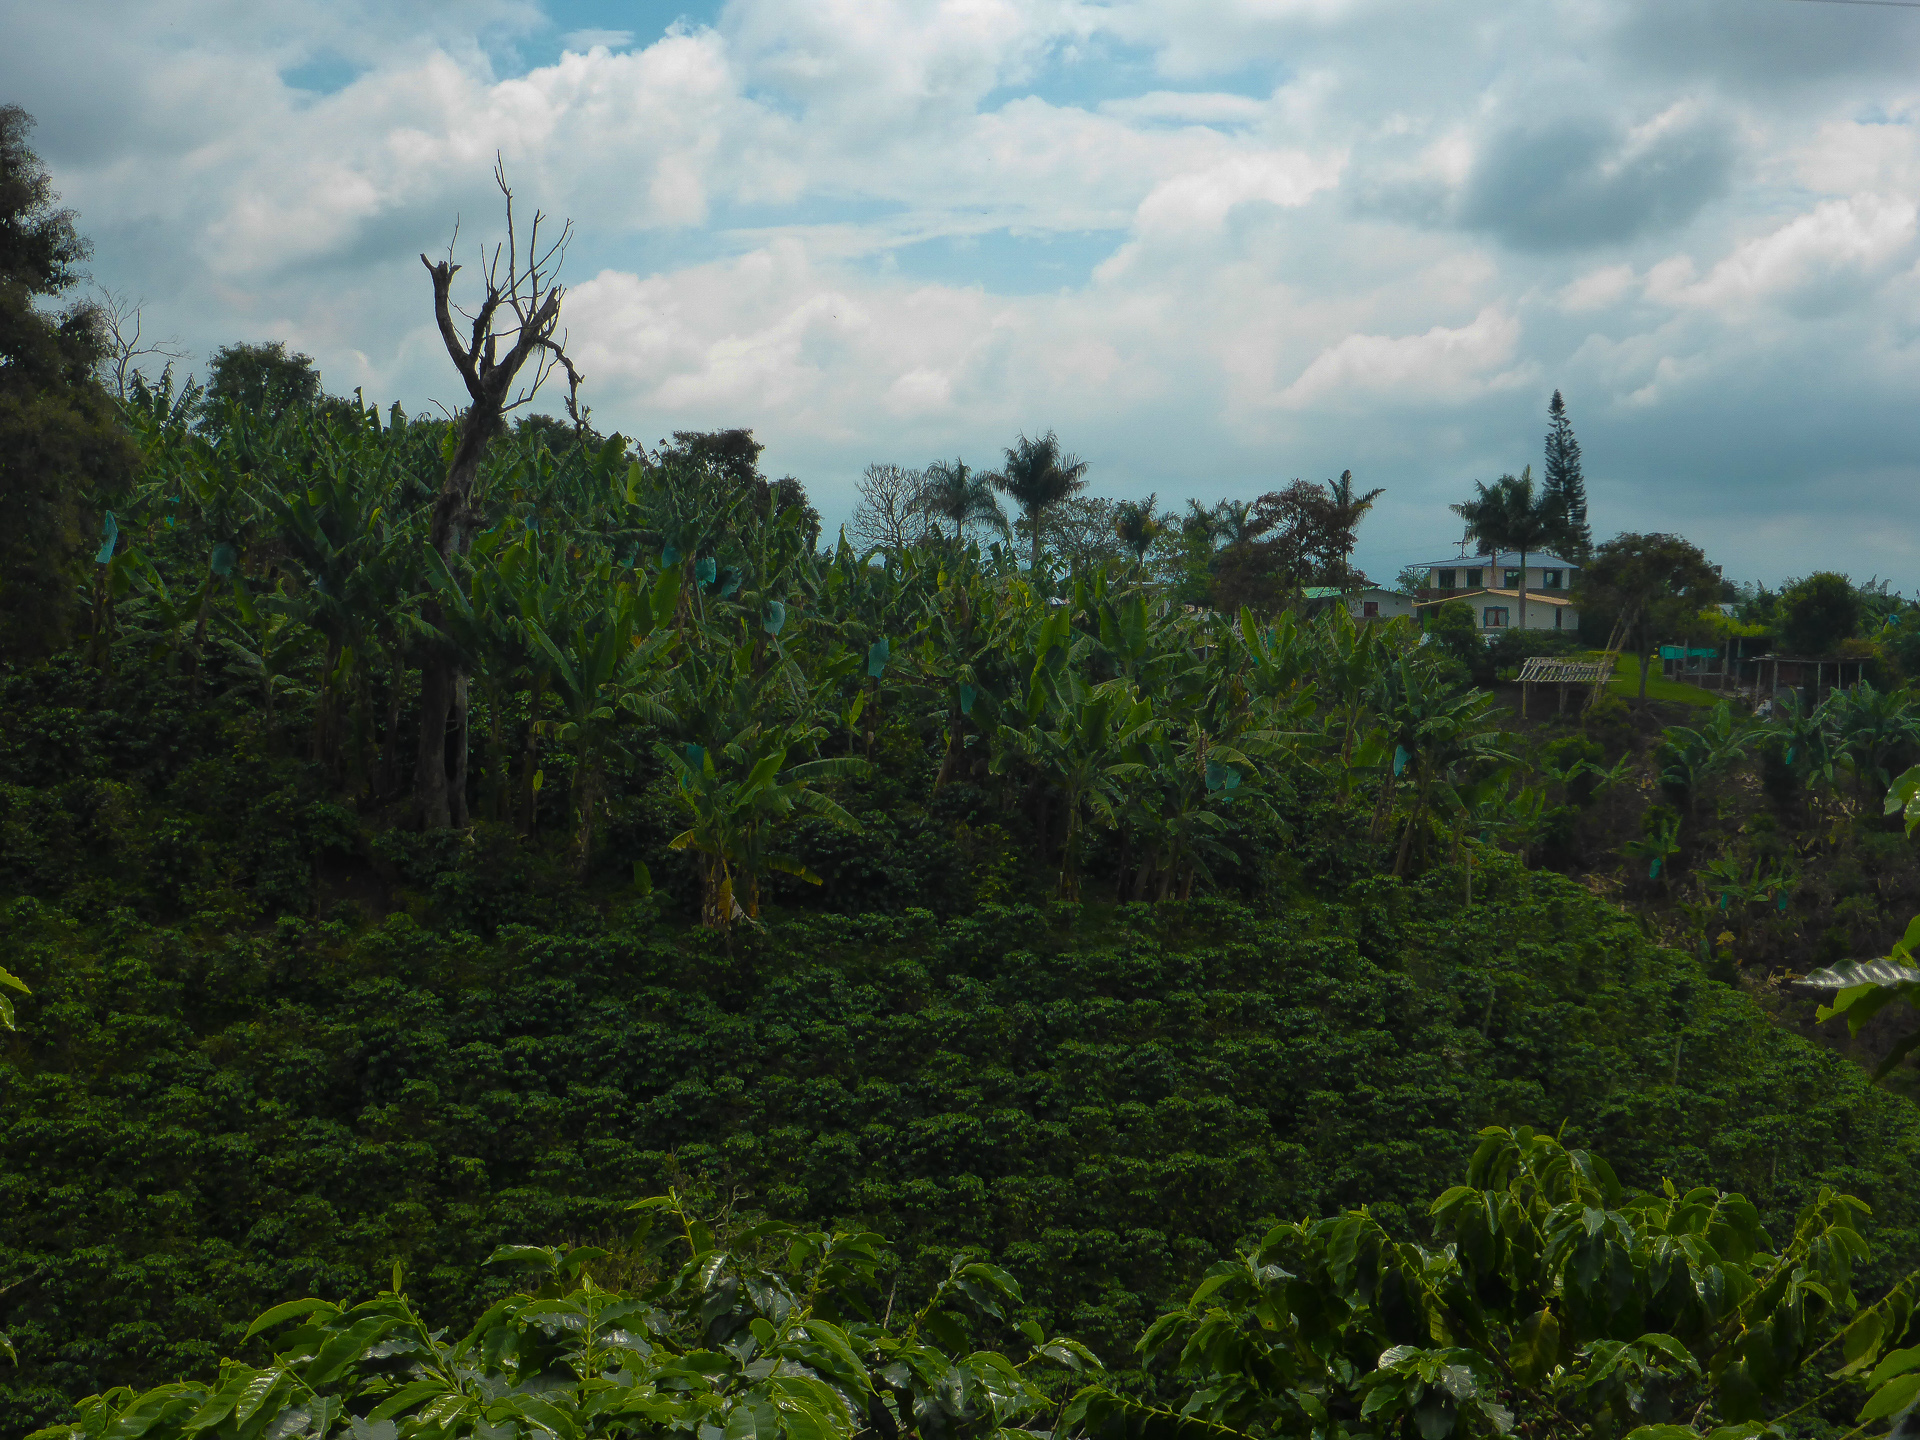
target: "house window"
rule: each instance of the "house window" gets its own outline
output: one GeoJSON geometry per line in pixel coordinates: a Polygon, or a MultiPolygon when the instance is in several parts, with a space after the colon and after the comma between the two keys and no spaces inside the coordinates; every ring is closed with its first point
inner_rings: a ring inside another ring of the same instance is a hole
{"type": "Polygon", "coordinates": [[[1379,603],[1375,601],[1364,601],[1363,606],[1363,618],[1379,618],[1379,603]]]}
{"type": "Polygon", "coordinates": [[[1547,569],[1542,571],[1542,587],[1548,589],[1558,589],[1563,588],[1563,571],[1556,569],[1547,569]]]}
{"type": "Polygon", "coordinates": [[[1499,628],[1507,628],[1509,612],[1507,607],[1484,607],[1483,612],[1483,629],[1489,630],[1499,628]]]}
{"type": "Polygon", "coordinates": [[[1438,570],[1438,588],[1445,589],[1451,589],[1456,588],[1457,571],[1449,569],[1438,570]]]}
{"type": "Polygon", "coordinates": [[[1483,570],[1476,568],[1466,569],[1466,588],[1473,589],[1481,588],[1483,582],[1483,570]]]}
{"type": "Polygon", "coordinates": [[[1502,588],[1513,589],[1518,587],[1520,583],[1521,571],[1516,569],[1505,569],[1503,573],[1502,588]]]}
{"type": "Polygon", "coordinates": [[[1561,607],[1556,606],[1554,609],[1554,626],[1556,630],[1563,629],[1564,611],[1561,607]]]}

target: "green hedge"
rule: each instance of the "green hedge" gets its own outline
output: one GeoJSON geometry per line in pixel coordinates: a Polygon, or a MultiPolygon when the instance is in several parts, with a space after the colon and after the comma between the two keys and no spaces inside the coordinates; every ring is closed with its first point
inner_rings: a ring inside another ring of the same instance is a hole
{"type": "Polygon", "coordinates": [[[166,924],[18,898],[3,913],[9,963],[36,991],[0,1066],[0,1283],[26,1277],[1,1303],[22,1364],[4,1376],[7,1433],[51,1419],[88,1391],[207,1370],[265,1305],[293,1295],[371,1295],[401,1259],[429,1313],[464,1324],[495,1294],[479,1263],[497,1243],[532,1235],[579,1240],[617,1233],[628,1199],[689,1182],[782,1218],[860,1220],[896,1237],[923,1268],[969,1246],[1014,1269],[1054,1322],[1123,1361],[1117,1347],[1207,1263],[1265,1224],[1367,1204],[1393,1227],[1418,1226],[1419,1205],[1459,1172],[1479,1125],[1541,1123],[1609,1154],[1628,1184],[1713,1182],[1749,1193],[1775,1223],[1827,1182],[1876,1205],[1875,1246],[1894,1265],[1915,1255],[1916,1113],[1836,1058],[1772,1028],[1758,1009],[1562,878],[1507,869],[1479,879],[1471,912],[1446,873],[1407,888],[1382,878],[1269,918],[1224,902],[1084,911],[988,908],[967,919],[799,917],[725,945],[656,921],[650,901],[560,934],[504,926],[492,939],[428,930],[410,917],[238,927],[209,916],[166,924]]]}

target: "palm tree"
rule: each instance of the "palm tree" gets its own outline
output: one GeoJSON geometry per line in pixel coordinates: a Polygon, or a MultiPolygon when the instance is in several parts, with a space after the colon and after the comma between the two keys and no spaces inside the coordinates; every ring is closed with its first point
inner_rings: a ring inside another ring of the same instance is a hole
{"type": "Polygon", "coordinates": [[[1215,545],[1221,532],[1220,523],[1213,508],[1205,506],[1197,499],[1188,500],[1188,511],[1181,521],[1183,535],[1202,537],[1209,551],[1215,545]]]}
{"type": "Polygon", "coordinates": [[[1004,536],[1010,533],[1006,517],[993,493],[992,476],[975,472],[957,456],[952,462],[937,460],[928,465],[923,472],[921,503],[928,514],[950,523],[955,541],[962,539],[968,525],[982,525],[1004,536]]]}
{"type": "Polygon", "coordinates": [[[1371,509],[1385,487],[1377,487],[1364,493],[1356,493],[1351,471],[1347,470],[1336,480],[1328,482],[1328,490],[1336,510],[1337,532],[1341,538],[1339,560],[1341,572],[1340,583],[1347,583],[1351,574],[1349,560],[1355,543],[1358,524],[1371,509]]]}
{"type": "Polygon", "coordinates": [[[1526,563],[1529,552],[1543,550],[1561,523],[1561,500],[1548,492],[1536,493],[1529,465],[1519,477],[1504,474],[1490,487],[1476,480],[1477,498],[1450,507],[1467,522],[1467,535],[1488,550],[1495,565],[1501,551],[1518,551],[1520,558],[1518,582],[1518,624],[1524,630],[1527,625],[1526,563]]]}
{"type": "Polygon", "coordinates": [[[1213,508],[1212,517],[1216,533],[1228,547],[1257,539],[1273,526],[1272,520],[1256,513],[1255,501],[1223,499],[1213,508]]]}
{"type": "Polygon", "coordinates": [[[1125,549],[1133,555],[1137,564],[1144,564],[1144,556],[1165,527],[1163,521],[1156,516],[1157,491],[1139,502],[1121,502],[1115,509],[1115,534],[1125,549]]]}
{"type": "Polygon", "coordinates": [[[1031,533],[1031,570],[1037,574],[1040,567],[1043,520],[1048,511],[1085,488],[1088,463],[1062,451],[1055,433],[1050,430],[1044,436],[1031,440],[1022,433],[1014,446],[1005,451],[1005,471],[990,478],[993,485],[1007,495],[1020,507],[1031,533]]]}

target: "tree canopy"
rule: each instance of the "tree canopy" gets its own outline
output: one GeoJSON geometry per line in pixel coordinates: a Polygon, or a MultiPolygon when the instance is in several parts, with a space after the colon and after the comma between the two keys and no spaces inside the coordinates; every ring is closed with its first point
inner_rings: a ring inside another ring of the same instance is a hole
{"type": "Polygon", "coordinates": [[[201,411],[203,424],[220,427],[230,405],[276,419],[293,410],[315,407],[324,397],[321,375],[311,356],[289,350],[284,340],[265,342],[237,342],[220,347],[209,360],[201,411]]]}
{"type": "Polygon", "coordinates": [[[1789,583],[1781,592],[1776,609],[1776,621],[1784,647],[1795,653],[1813,655],[1830,654],[1840,642],[1854,636],[1864,613],[1861,599],[1849,578],[1833,572],[1817,572],[1789,583]]]}
{"type": "Polygon", "coordinates": [[[75,616],[69,599],[90,553],[102,545],[101,517],[130,484],[139,457],[95,371],[107,349],[98,307],[81,302],[56,311],[42,307],[73,289],[91,249],[77,231],[72,212],[59,207],[47,171],[27,142],[34,122],[21,107],[0,105],[0,655],[17,658],[45,654],[69,636],[75,616]]]}
{"type": "MultiPolygon", "coordinates": [[[[1708,562],[1704,553],[1694,544],[1676,535],[1624,533],[1602,544],[1579,575],[1575,598],[1582,605],[1608,616],[1642,652],[1657,629],[1684,623],[1704,607],[1718,600],[1722,584],[1719,569],[1708,562]]],[[[1647,675],[1642,665],[1640,699],[1645,700],[1647,675]]]]}

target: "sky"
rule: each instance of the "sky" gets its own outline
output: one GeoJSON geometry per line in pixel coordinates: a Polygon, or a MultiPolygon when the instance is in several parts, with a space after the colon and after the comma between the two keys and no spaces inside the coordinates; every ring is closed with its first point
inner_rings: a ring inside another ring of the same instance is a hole
{"type": "Polygon", "coordinates": [[[642,0],[134,0],[0,0],[0,96],[37,116],[34,142],[94,246],[94,280],[143,304],[147,333],[173,337],[193,365],[227,341],[277,339],[316,358],[329,390],[419,409],[458,402],[458,383],[434,332],[422,251],[472,261],[503,226],[490,172],[497,152],[522,204],[573,221],[563,320],[597,426],[652,442],[674,430],[749,425],[767,446],[762,468],[800,477],[830,522],[848,517],[865,466],[957,456],[986,469],[1017,436],[1050,430],[1089,463],[1092,492],[1177,507],[1340,474],[1383,491],[1356,556],[1377,580],[1458,549],[1452,504],[1501,474],[1540,465],[1549,396],[1561,389],[1583,448],[1593,530],[1685,533],[1737,580],[1779,581],[1825,568],[1920,590],[1920,6],[1757,0],[739,0],[690,7],[642,0]]]}

